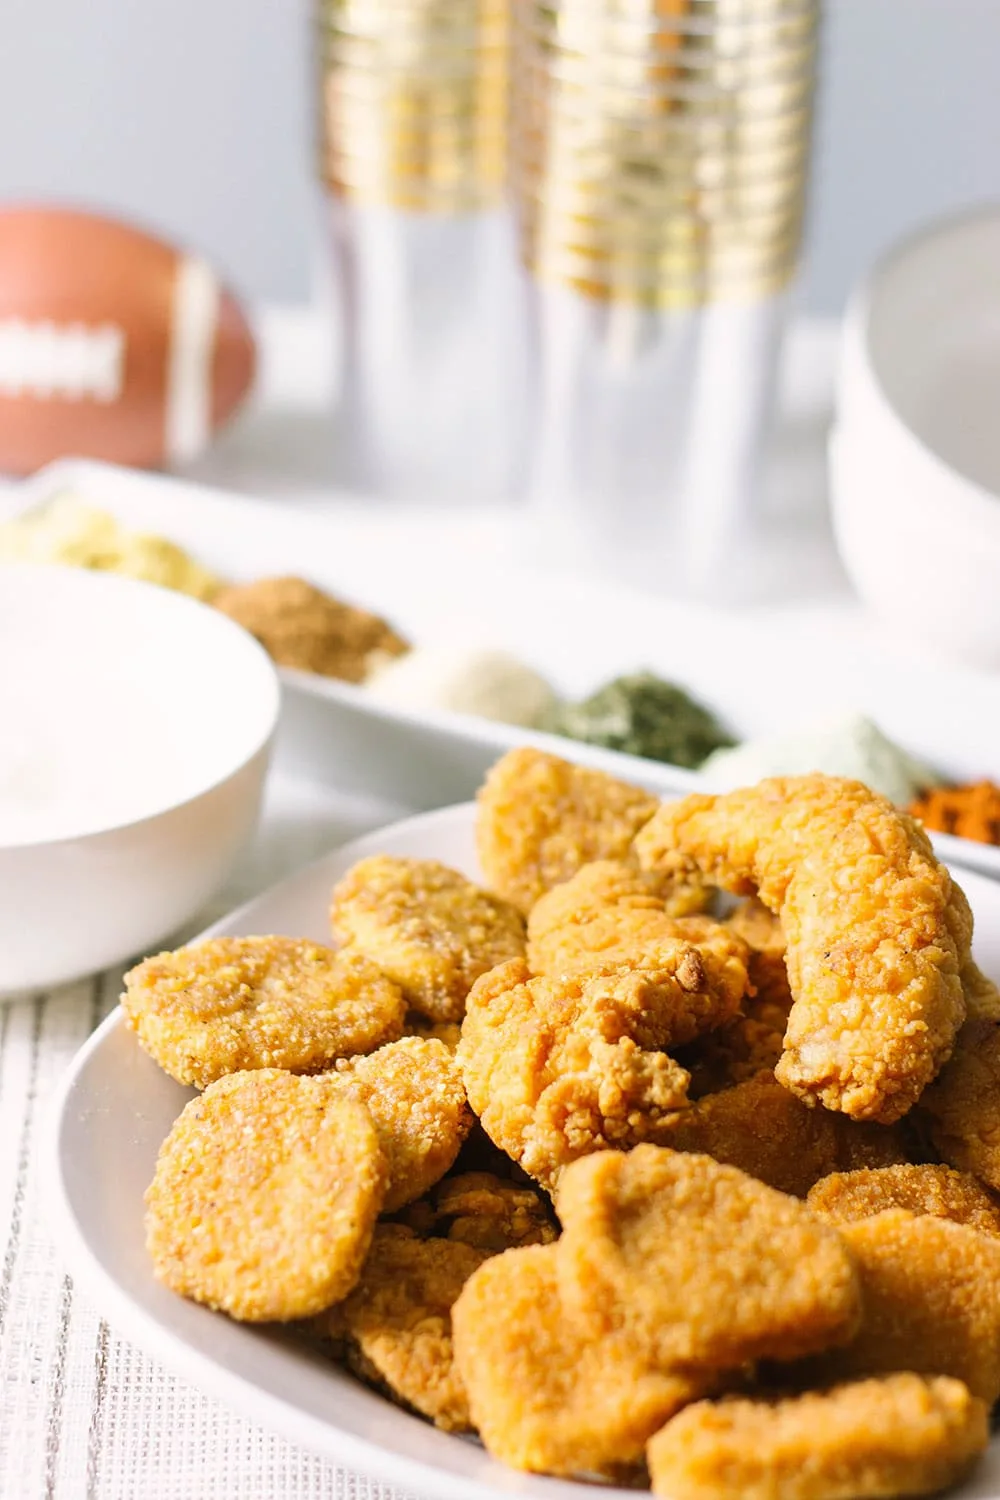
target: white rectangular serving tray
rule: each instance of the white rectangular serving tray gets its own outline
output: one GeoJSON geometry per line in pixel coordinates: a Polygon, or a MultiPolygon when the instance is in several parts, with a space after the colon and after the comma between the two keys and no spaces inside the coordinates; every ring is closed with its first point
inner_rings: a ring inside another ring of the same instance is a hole
{"type": "MultiPolygon", "coordinates": [[[[518,515],[390,510],[374,502],[313,509],[226,493],[186,481],[84,461],[55,463],[0,498],[0,516],[18,514],[68,490],[112,512],[124,525],[169,536],[223,576],[239,581],[284,573],[302,574],[320,587],[382,613],[415,642],[465,641],[507,649],[547,675],[559,692],[579,697],[620,672],[646,668],[679,682],[721,716],[739,737],[771,733],[855,709],[869,714],[891,738],[955,779],[1000,778],[1000,675],[931,660],[901,637],[886,637],[850,603],[813,609],[780,605],[736,611],[661,598],[535,566],[518,515]]],[[[373,702],[361,687],[283,669],[284,705],[276,760],[283,770],[347,791],[373,795],[419,811],[472,796],[490,763],[513,745],[530,743],[666,794],[698,789],[701,781],[692,772],[457,713],[405,711],[373,702]]],[[[940,835],[938,850],[954,862],[1000,877],[1000,849],[940,835]]]]}

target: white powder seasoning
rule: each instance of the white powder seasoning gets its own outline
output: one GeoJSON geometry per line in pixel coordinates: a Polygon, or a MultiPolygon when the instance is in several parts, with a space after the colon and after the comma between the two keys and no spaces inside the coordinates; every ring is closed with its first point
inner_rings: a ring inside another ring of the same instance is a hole
{"type": "Polygon", "coordinates": [[[538,673],[506,653],[490,649],[438,646],[418,647],[378,669],[364,685],[374,698],[385,704],[412,709],[443,709],[528,728],[539,723],[556,701],[552,688],[538,673]]]}

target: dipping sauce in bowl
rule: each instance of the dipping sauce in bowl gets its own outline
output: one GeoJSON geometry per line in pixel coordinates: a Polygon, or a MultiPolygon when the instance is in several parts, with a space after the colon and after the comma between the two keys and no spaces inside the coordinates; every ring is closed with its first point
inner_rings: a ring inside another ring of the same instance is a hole
{"type": "Polygon", "coordinates": [[[65,567],[0,566],[0,993],[42,987],[108,966],[158,940],[194,914],[222,884],[256,822],[280,697],[275,670],[264,652],[244,631],[211,609],[165,589],[65,567]]]}

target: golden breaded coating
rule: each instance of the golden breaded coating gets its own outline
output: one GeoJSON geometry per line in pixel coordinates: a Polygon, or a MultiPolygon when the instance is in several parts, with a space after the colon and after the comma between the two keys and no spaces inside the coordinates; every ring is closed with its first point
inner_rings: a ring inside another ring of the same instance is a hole
{"type": "Polygon", "coordinates": [[[555,1204],[564,1232],[556,1247],[563,1300],[592,1336],[621,1333],[658,1368],[732,1369],[759,1358],[786,1360],[848,1341],[857,1328],[861,1312],[858,1280],[839,1234],[800,1203],[711,1158],[643,1145],[628,1153],[607,1152],[573,1163],[561,1175],[555,1204]]]}
{"type": "Polygon", "coordinates": [[[387,1170],[376,1130],[368,1109],[345,1096],[327,1077],[303,1077],[272,1068],[227,1075],[186,1105],[160,1150],[154,1179],[146,1195],[146,1237],[156,1276],[174,1292],[249,1322],[308,1318],[346,1296],[358,1280],[384,1196],[387,1170]]]}
{"type": "Polygon", "coordinates": [[[335,939],[365,956],[401,987],[409,1008],[438,1023],[461,1020],[467,995],[474,981],[500,963],[525,955],[525,927],[518,910],[468,881],[462,874],[436,861],[380,856],[359,861],[333,890],[330,918],[335,939]]]}
{"type": "Polygon", "coordinates": [[[464,1387],[453,1363],[451,1309],[468,1279],[488,1257],[488,1252],[440,1239],[425,1241],[401,1231],[399,1226],[377,1226],[358,1284],[339,1311],[346,1339],[347,1360],[363,1378],[376,1380],[396,1398],[448,1431],[467,1431],[471,1425],[464,1387]]]}
{"type": "Polygon", "coordinates": [[[900,1373],[770,1402],[748,1399],[700,1402],[687,1408],[651,1440],[647,1450],[653,1493],[674,1500],[885,1500],[935,1493],[963,1478],[989,1443],[988,1410],[959,1381],[900,1373]]]}
{"type": "Polygon", "coordinates": [[[815,1182],[831,1173],[859,1166],[878,1167],[909,1160],[900,1128],[855,1121],[819,1107],[812,1109],[781,1086],[769,1072],[704,1098],[664,1126],[660,1143],[680,1151],[702,1153],[749,1174],[781,1192],[804,1198],[815,1182]]]}
{"type": "Polygon", "coordinates": [[[582,1336],[560,1300],[554,1245],[508,1251],[488,1261],[469,1279],[453,1309],[455,1360],[468,1394],[472,1417],[490,1454],[515,1468],[558,1475],[611,1475],[641,1458],[645,1442],[672,1414],[707,1391],[704,1378],[652,1370],[620,1337],[591,1341],[582,1336]]]}
{"type": "MultiPolygon", "coordinates": [[[[543,893],[570,879],[583,866],[596,860],[620,860],[626,856],[634,836],[656,811],[657,799],[646,792],[589,769],[529,748],[508,751],[491,769],[479,793],[476,835],[480,861],[489,886],[527,915],[543,893]]],[[[704,903],[704,882],[697,878],[677,885],[681,909],[700,910],[704,903]],[[684,907],[684,889],[691,893],[684,907]]]]}
{"type": "Polygon", "coordinates": [[[740,895],[754,892],[779,916],[787,939],[786,963],[793,1000],[777,1076],[792,1091],[857,1118],[891,1123],[906,1113],[949,1057],[966,1009],[960,972],[969,954],[972,924],[967,901],[933,853],[925,832],[911,819],[858,782],[819,775],[768,779],[751,788],[714,797],[697,795],[663,807],[635,840],[641,865],[683,877],[698,875],[740,895]]]}
{"type": "Polygon", "coordinates": [[[617,966],[655,968],[662,954],[668,964],[679,940],[697,947],[707,986],[716,1003],[718,1024],[734,1014],[747,989],[748,948],[728,927],[703,915],[670,917],[650,878],[618,861],[599,861],[586,866],[570,880],[541,897],[531,912],[528,924],[528,965],[533,974],[560,977],[587,975],[617,966]]]}
{"type": "Polygon", "coordinates": [[[454,1242],[463,1243],[494,1253],[530,1245],[553,1243],[559,1234],[550,1203],[532,1187],[502,1179],[489,1172],[467,1172],[443,1179],[427,1197],[409,1206],[401,1216],[405,1223],[421,1234],[441,1235],[454,1242]]]}
{"type": "Polygon", "coordinates": [[[967,1021],[959,1033],[954,1053],[935,1081],[921,1096],[919,1111],[938,1154],[951,1165],[979,1177],[992,1188],[1000,1190],[1000,1025],[974,1016],[967,1021]]]}
{"type": "Polygon", "coordinates": [[[433,1022],[414,1012],[408,1012],[404,1024],[404,1035],[412,1035],[427,1039],[439,1040],[452,1051],[456,1051],[461,1035],[461,1021],[433,1022]]]}
{"type": "MultiPolygon", "coordinates": [[[[713,1031],[704,1034],[678,1053],[678,1058],[692,1075],[688,1094],[695,1100],[749,1081],[765,1071],[772,1074],[782,1054],[784,1034],[791,1003],[790,992],[785,1003],[774,999],[767,991],[742,999],[738,1013],[713,1031]]],[[[749,964],[753,972],[753,954],[749,964]]]]}
{"type": "Polygon", "coordinates": [[[303,939],[263,936],[213,939],[148,958],[126,974],[121,1001],[126,1021],[143,1047],[165,1071],[180,1082],[202,1087],[227,1074],[253,1068],[278,1067],[298,1073],[315,1073],[330,1068],[338,1058],[369,1051],[401,1035],[406,1008],[399,988],[361,955],[340,953],[303,939]]]}
{"type": "Polygon", "coordinates": [[[971,1176],[945,1166],[900,1164],[871,1169],[837,1171],[817,1182],[808,1195],[808,1204],[816,1213],[833,1222],[853,1222],[871,1217],[891,1208],[900,1208],[916,1215],[928,1215],[964,1224],[985,1234],[1000,1235],[1000,1204],[971,1176]]]}
{"type": "Polygon", "coordinates": [[[461,1073],[453,1053],[440,1040],[406,1037],[364,1057],[340,1061],[331,1077],[343,1090],[369,1108],[387,1162],[388,1174],[384,1208],[390,1213],[427,1192],[451,1167],[472,1124],[461,1073]]]}
{"type": "Polygon", "coordinates": [[[967,1226],[932,1216],[916,1216],[901,1209],[890,1209],[868,1219],[838,1225],[860,1275],[864,1313],[861,1329],[850,1345],[817,1361],[822,1371],[838,1378],[883,1373],[905,1368],[926,1374],[944,1374],[964,1381],[972,1392],[991,1405],[1000,1397],[1000,1241],[967,1226]]]}
{"type": "Polygon", "coordinates": [[[663,1051],[675,1026],[686,1026],[683,977],[628,971],[586,980],[531,978],[524,963],[515,960],[481,979],[471,991],[458,1056],[470,1103],[490,1138],[544,1186],[551,1187],[568,1161],[606,1147],[625,1148],[655,1136],[666,1117],[686,1104],[687,1073],[663,1051]]]}
{"type": "Polygon", "coordinates": [[[757,898],[749,897],[739,902],[726,919],[726,923],[747,945],[751,951],[765,957],[783,959],[787,946],[784,931],[779,917],[757,898]]]}

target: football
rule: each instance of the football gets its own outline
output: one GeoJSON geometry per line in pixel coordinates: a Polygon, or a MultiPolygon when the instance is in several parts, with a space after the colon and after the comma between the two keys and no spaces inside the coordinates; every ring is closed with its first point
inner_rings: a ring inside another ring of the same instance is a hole
{"type": "Polygon", "coordinates": [[[114,219],[66,209],[24,206],[0,209],[0,471],[21,475],[61,456],[89,457],[142,467],[169,465],[194,457],[238,406],[252,384],[255,367],[254,337],[241,308],[206,261],[114,219]]]}

